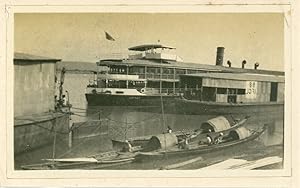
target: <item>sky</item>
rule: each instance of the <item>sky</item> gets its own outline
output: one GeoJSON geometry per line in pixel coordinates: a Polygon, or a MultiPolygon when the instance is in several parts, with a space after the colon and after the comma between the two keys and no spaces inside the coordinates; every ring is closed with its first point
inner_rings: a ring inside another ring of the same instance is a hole
{"type": "Polygon", "coordinates": [[[246,68],[253,68],[256,61],[260,64],[259,69],[284,71],[284,18],[282,14],[236,13],[118,13],[67,13],[63,14],[51,13],[44,14],[38,13],[19,13],[15,15],[14,26],[14,51],[49,57],[58,58],[64,61],[81,61],[94,63],[112,54],[120,53],[124,54],[128,53],[128,48],[137,45],[160,42],[162,44],[176,47],[176,53],[186,62],[215,65],[216,56],[216,49],[219,45],[225,47],[224,64],[230,59],[233,67],[241,67],[241,63],[244,59],[247,61],[246,68]],[[107,31],[116,41],[106,40],[104,32],[107,31]]]}

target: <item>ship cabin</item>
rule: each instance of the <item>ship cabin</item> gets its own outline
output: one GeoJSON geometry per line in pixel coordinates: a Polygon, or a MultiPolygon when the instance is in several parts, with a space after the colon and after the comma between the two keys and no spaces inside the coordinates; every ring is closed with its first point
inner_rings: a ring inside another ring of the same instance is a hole
{"type": "Polygon", "coordinates": [[[225,103],[235,104],[260,103],[278,103],[283,104],[284,100],[284,76],[272,75],[253,74],[243,73],[199,73],[201,74],[181,75],[180,78],[180,86],[184,91],[184,98],[190,100],[194,100],[206,102],[225,103]]]}
{"type": "MultiPolygon", "coordinates": [[[[183,59],[176,55],[176,48],[159,44],[145,44],[147,45],[142,45],[131,47],[128,49],[131,53],[130,55],[129,53],[128,59],[148,59],[162,61],[166,60],[170,61],[183,62],[183,59]]],[[[166,63],[168,62],[163,62],[166,63]]]]}
{"type": "MultiPolygon", "coordinates": [[[[186,74],[188,70],[180,66],[179,62],[184,61],[180,57],[176,55],[175,50],[176,48],[159,44],[149,44],[145,45],[141,45],[128,48],[130,52],[127,58],[123,59],[107,59],[101,60],[96,64],[98,65],[97,84],[96,84],[98,88],[117,88],[136,89],[146,94],[157,94],[161,93],[168,94],[175,94],[179,93],[179,74],[186,74]]],[[[188,71],[191,73],[197,73],[197,71],[188,71]]]]}
{"type": "Polygon", "coordinates": [[[225,67],[222,62],[215,65],[200,64],[183,62],[182,58],[176,55],[176,48],[159,44],[146,44],[128,48],[129,52],[130,52],[127,58],[119,58],[103,59],[96,63],[98,68],[97,74],[92,82],[92,87],[101,88],[113,88],[136,89],[140,92],[147,94],[155,94],[178,95],[183,92],[179,82],[179,75],[213,72],[215,73],[222,72],[230,73],[237,72],[247,72],[260,74],[264,73],[269,74],[282,74],[281,72],[267,71],[263,70],[245,69],[229,67],[225,67]]]}

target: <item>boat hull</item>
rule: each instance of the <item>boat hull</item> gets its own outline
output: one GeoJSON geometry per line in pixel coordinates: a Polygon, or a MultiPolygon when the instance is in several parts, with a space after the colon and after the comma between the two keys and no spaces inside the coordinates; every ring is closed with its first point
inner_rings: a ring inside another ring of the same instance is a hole
{"type": "Polygon", "coordinates": [[[181,149],[165,151],[144,152],[142,152],[138,153],[135,157],[135,161],[139,162],[152,160],[156,160],[173,157],[178,157],[202,154],[211,152],[218,151],[229,148],[229,147],[233,147],[252,141],[256,139],[265,131],[267,127],[265,125],[262,130],[260,132],[256,132],[252,134],[252,135],[248,137],[243,139],[225,143],[208,146],[198,147],[200,148],[188,149],[181,149]]]}
{"type": "MultiPolygon", "coordinates": [[[[102,94],[96,93],[98,94],[89,93],[85,93],[86,97],[89,106],[161,106],[161,96],[159,95],[118,95],[102,94]]],[[[169,95],[164,95],[162,96],[164,104],[165,103],[174,102],[174,98],[179,98],[179,96],[169,95]]]]}
{"type": "Polygon", "coordinates": [[[242,103],[238,104],[238,103],[235,104],[225,103],[205,102],[188,100],[184,99],[175,99],[175,107],[171,108],[166,108],[166,110],[173,111],[170,113],[185,114],[193,115],[210,114],[218,114],[222,115],[231,114],[240,114],[263,113],[284,111],[284,103],[277,103],[273,102],[267,103],[242,103]]]}

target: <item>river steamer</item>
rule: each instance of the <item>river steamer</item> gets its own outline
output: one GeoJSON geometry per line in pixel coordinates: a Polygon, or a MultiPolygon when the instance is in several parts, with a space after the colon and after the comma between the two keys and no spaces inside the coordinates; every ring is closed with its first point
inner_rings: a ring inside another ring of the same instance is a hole
{"type": "Polygon", "coordinates": [[[86,88],[86,98],[90,106],[96,105],[109,106],[161,106],[161,96],[165,104],[169,104],[174,102],[174,99],[179,99],[185,90],[180,86],[179,77],[181,75],[202,73],[211,72],[232,73],[237,72],[241,73],[246,72],[273,74],[282,74],[281,72],[227,67],[223,66],[223,58],[224,48],[219,46],[217,53],[217,60],[216,65],[208,65],[183,62],[182,58],[176,55],[176,48],[159,44],[147,44],[129,48],[130,54],[125,58],[117,58],[103,59],[97,62],[98,70],[95,74],[95,77],[86,88]]]}

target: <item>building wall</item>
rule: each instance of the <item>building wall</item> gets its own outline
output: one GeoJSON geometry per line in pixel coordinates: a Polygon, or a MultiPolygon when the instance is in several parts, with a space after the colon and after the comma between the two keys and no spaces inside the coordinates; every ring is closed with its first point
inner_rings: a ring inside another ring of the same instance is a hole
{"type": "MultiPolygon", "coordinates": [[[[251,95],[247,95],[239,97],[242,98],[243,98],[243,102],[270,102],[270,97],[271,83],[269,82],[253,82],[257,85],[253,88],[255,89],[255,93],[252,98],[251,95]]],[[[247,89],[249,89],[248,85],[247,87],[246,85],[246,93],[248,92],[247,89]]]]}
{"type": "Polygon", "coordinates": [[[277,97],[278,100],[276,101],[280,102],[284,102],[284,99],[285,87],[284,83],[278,83],[278,99],[277,97]]]}
{"type": "Polygon", "coordinates": [[[216,94],[216,102],[218,102],[227,103],[228,97],[228,95],[226,94],[216,94]]]}
{"type": "Polygon", "coordinates": [[[37,114],[45,112],[49,112],[49,110],[54,110],[55,80],[55,63],[45,63],[41,62],[32,64],[28,63],[21,64],[15,63],[14,68],[15,72],[14,79],[14,117],[26,115],[37,114]]]}
{"type": "Polygon", "coordinates": [[[202,82],[202,86],[207,87],[214,87],[231,88],[245,88],[245,81],[231,80],[216,79],[212,78],[203,78],[202,82]]]}
{"type": "Polygon", "coordinates": [[[15,154],[18,154],[23,152],[27,152],[46,145],[48,144],[52,144],[54,139],[55,130],[57,131],[56,135],[57,133],[58,140],[60,140],[68,138],[69,124],[69,116],[67,115],[62,115],[57,117],[57,119],[50,119],[46,121],[43,121],[26,124],[19,124],[14,126],[14,150],[15,154]]]}

